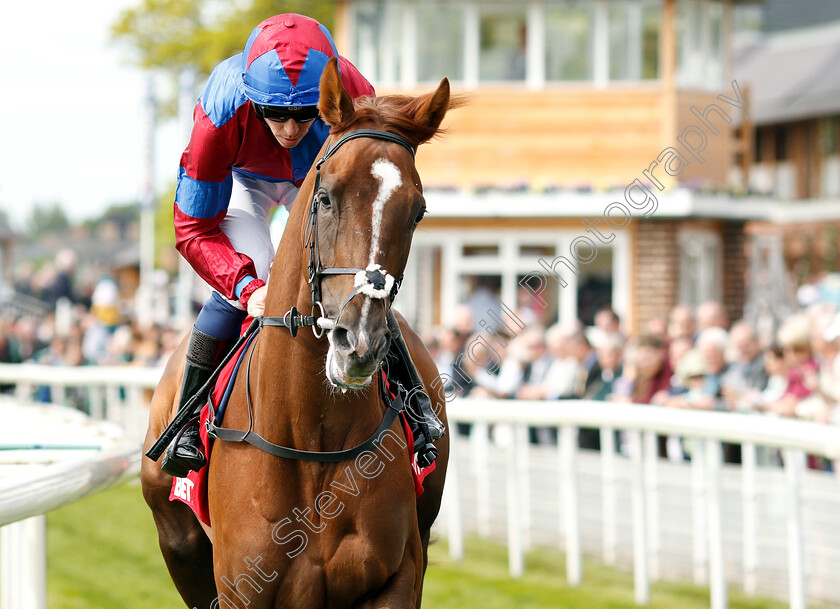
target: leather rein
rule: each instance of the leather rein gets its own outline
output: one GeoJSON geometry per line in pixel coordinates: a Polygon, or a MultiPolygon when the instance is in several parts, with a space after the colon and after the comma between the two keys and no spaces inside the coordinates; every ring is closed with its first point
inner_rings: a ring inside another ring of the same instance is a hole
{"type": "Polygon", "coordinates": [[[375,139],[400,144],[415,158],[415,150],[407,139],[395,133],[371,129],[359,129],[345,133],[332,146],[328,143],[324,154],[316,163],[316,178],[306,224],[305,237],[309,251],[308,280],[311,287],[312,308],[311,315],[301,315],[294,305],[283,317],[262,317],[262,325],[288,328],[292,336],[296,336],[299,327],[312,327],[316,338],[321,338],[326,330],[332,329],[340,317],[341,313],[353,298],[369,286],[378,291],[386,290],[390,303],[395,298],[402,282],[402,278],[395,280],[376,264],[365,269],[344,267],[335,267],[325,268],[321,262],[318,235],[319,192],[321,180],[321,167],[328,160],[348,141],[361,138],[375,139]],[[321,283],[323,276],[356,275],[354,290],[345,298],[334,320],[326,317],[322,302],[321,283]],[[316,311],[320,311],[321,315],[316,317],[316,311]]]}
{"type": "MultiPolygon", "coordinates": [[[[366,269],[343,267],[325,268],[321,263],[318,236],[319,191],[321,180],[321,166],[347,142],[359,138],[375,139],[399,144],[410,152],[413,160],[416,152],[406,138],[397,134],[374,129],[359,129],[344,134],[332,146],[328,143],[325,152],[315,165],[317,172],[306,227],[305,237],[309,251],[308,280],[311,286],[312,315],[301,315],[294,305],[283,317],[257,317],[233,349],[243,345],[262,327],[286,327],[294,338],[299,327],[312,327],[315,338],[320,338],[335,325],[344,309],[357,294],[364,293],[379,298],[388,297],[390,307],[403,279],[396,280],[375,264],[366,269]],[[321,281],[323,276],[355,275],[354,290],[346,297],[334,319],[326,317],[321,298],[321,281]],[[318,309],[322,315],[315,316],[318,309]]],[[[250,365],[254,349],[250,349],[246,369],[246,401],[249,418],[248,429],[244,431],[221,427],[215,424],[215,412],[213,401],[209,399],[209,414],[206,426],[209,437],[225,441],[246,442],[269,454],[286,459],[321,462],[338,462],[353,459],[361,453],[373,449],[404,408],[404,403],[398,390],[392,398],[381,371],[377,371],[380,389],[387,408],[379,427],[367,440],[352,448],[340,451],[305,451],[282,446],[269,442],[254,431],[250,391],[250,365]]]]}

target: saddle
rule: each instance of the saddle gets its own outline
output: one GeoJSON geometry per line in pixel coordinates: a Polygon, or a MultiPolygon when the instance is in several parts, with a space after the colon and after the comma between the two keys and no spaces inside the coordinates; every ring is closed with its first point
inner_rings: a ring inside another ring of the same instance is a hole
{"type": "MultiPolygon", "coordinates": [[[[186,503],[204,524],[211,526],[207,496],[207,478],[214,437],[218,436],[220,431],[232,431],[222,427],[223,417],[237,376],[242,366],[244,356],[259,330],[257,329],[239,347],[232,355],[219,373],[214,386],[200,412],[199,419],[200,436],[207,458],[207,465],[197,472],[192,471],[184,478],[173,477],[169,500],[186,503]]],[[[420,497],[424,491],[423,484],[425,478],[435,470],[435,462],[423,469],[417,464],[417,456],[414,450],[414,438],[404,412],[400,411],[399,415],[404,433],[407,440],[407,451],[410,459],[416,497],[420,497]]],[[[383,371],[380,386],[383,388],[383,398],[387,404],[398,398],[393,392],[383,371]]]]}

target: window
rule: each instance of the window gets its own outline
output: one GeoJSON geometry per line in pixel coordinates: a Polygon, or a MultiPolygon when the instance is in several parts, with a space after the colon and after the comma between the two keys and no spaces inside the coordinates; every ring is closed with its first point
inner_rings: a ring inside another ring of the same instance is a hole
{"type": "Polygon", "coordinates": [[[641,56],[641,22],[640,7],[636,4],[621,4],[613,3],[609,9],[609,80],[638,80],[641,72],[640,60],[641,56]]]}
{"type": "Polygon", "coordinates": [[[775,131],[775,161],[786,161],[789,157],[789,149],[790,129],[789,125],[777,125],[775,131]]]}
{"type": "Polygon", "coordinates": [[[754,163],[760,163],[763,161],[764,149],[768,136],[766,128],[758,127],[754,131],[754,143],[753,147],[754,155],[754,163]]]}
{"type": "Polygon", "coordinates": [[[498,245],[488,244],[486,245],[465,245],[462,249],[462,255],[465,257],[495,257],[499,255],[499,249],[498,245]]]}
{"type": "Polygon", "coordinates": [[[417,9],[418,25],[418,51],[417,55],[418,69],[418,81],[423,82],[436,82],[445,77],[455,81],[464,80],[464,40],[465,20],[463,7],[440,4],[420,4],[417,9]]]}
{"type": "Polygon", "coordinates": [[[500,9],[483,11],[480,17],[479,52],[479,80],[484,81],[524,81],[526,72],[526,37],[527,31],[525,14],[521,11],[507,11],[500,9]]]}
{"type": "Polygon", "coordinates": [[[383,3],[361,3],[355,6],[355,32],[354,42],[356,67],[370,80],[375,83],[394,83],[399,81],[403,49],[402,42],[403,7],[399,4],[383,3]]]}
{"type": "Polygon", "coordinates": [[[721,2],[709,0],[678,0],[677,14],[678,66],[678,81],[681,87],[695,87],[710,90],[717,90],[723,85],[723,49],[724,9],[721,2]]]}
{"type": "Polygon", "coordinates": [[[660,26],[662,19],[661,5],[657,4],[656,5],[644,6],[642,10],[642,47],[641,78],[645,80],[653,80],[659,78],[659,50],[660,26]]]}
{"type": "Polygon", "coordinates": [[[546,79],[550,81],[591,81],[594,77],[594,18],[592,5],[571,3],[567,5],[552,6],[546,10],[546,79]]]}
{"type": "Polygon", "coordinates": [[[722,291],[721,285],[722,277],[722,248],[720,236],[716,233],[704,230],[685,230],[679,234],[679,301],[695,306],[710,300],[720,300],[722,291]]]}
{"type": "Polygon", "coordinates": [[[737,33],[744,32],[761,32],[764,28],[764,7],[751,5],[734,6],[734,14],[735,30],[737,33]]]}
{"type": "Polygon", "coordinates": [[[610,246],[603,246],[598,248],[597,257],[591,264],[580,265],[580,274],[578,278],[577,309],[579,318],[585,325],[593,325],[595,313],[604,306],[612,305],[613,299],[613,283],[614,249],[610,246]]]}
{"type": "MultiPolygon", "coordinates": [[[[548,82],[610,82],[654,80],[659,78],[660,32],[663,0],[546,0],[534,2],[453,2],[446,0],[425,0],[421,2],[363,0],[351,3],[352,45],[348,55],[367,78],[376,84],[411,86],[439,81],[443,76],[471,87],[480,83],[525,82],[534,89],[548,82]]],[[[722,73],[722,24],[725,13],[721,3],[708,0],[679,0],[681,70],[695,79],[719,78],[722,73]]]]}
{"type": "Polygon", "coordinates": [[[609,9],[609,80],[620,81],[650,79],[658,79],[659,28],[661,17],[661,11],[659,5],[645,5],[635,2],[613,2],[609,9]]]}
{"type": "Polygon", "coordinates": [[[833,117],[820,119],[818,125],[818,131],[819,147],[822,154],[826,156],[838,154],[838,134],[840,134],[840,117],[833,117]]]}

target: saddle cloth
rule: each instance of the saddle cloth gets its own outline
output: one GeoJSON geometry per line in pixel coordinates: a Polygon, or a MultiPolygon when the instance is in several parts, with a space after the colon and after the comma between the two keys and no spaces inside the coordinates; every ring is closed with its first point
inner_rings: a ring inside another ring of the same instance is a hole
{"type": "MultiPolygon", "coordinates": [[[[187,504],[204,524],[211,526],[207,496],[207,479],[212,441],[207,435],[206,424],[209,414],[209,407],[206,403],[200,414],[199,425],[201,438],[208,464],[197,472],[191,471],[186,478],[173,478],[169,501],[179,501],[187,504]]],[[[249,340],[240,348],[240,352],[234,356],[220,373],[210,397],[213,403],[219,405],[216,409],[216,424],[221,425],[228,397],[243,357],[251,341],[249,340]]],[[[414,484],[416,497],[420,497],[424,491],[423,484],[425,478],[435,470],[435,462],[425,468],[420,468],[413,450],[413,435],[405,415],[401,411],[400,418],[406,438],[414,484]]]]}

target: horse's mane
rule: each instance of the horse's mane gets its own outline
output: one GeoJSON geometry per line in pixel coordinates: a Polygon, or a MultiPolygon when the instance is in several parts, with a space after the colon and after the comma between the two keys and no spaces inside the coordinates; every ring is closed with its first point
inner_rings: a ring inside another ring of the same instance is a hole
{"type": "MultiPolygon", "coordinates": [[[[350,118],[333,127],[330,133],[337,134],[356,128],[361,124],[370,125],[377,129],[395,131],[404,136],[412,146],[416,147],[434,137],[445,133],[444,129],[429,126],[414,119],[422,105],[428,101],[428,96],[415,97],[402,95],[390,95],[381,97],[363,97],[355,99],[355,112],[350,118]]],[[[458,108],[464,104],[464,100],[458,96],[450,96],[449,109],[458,108]]]]}

